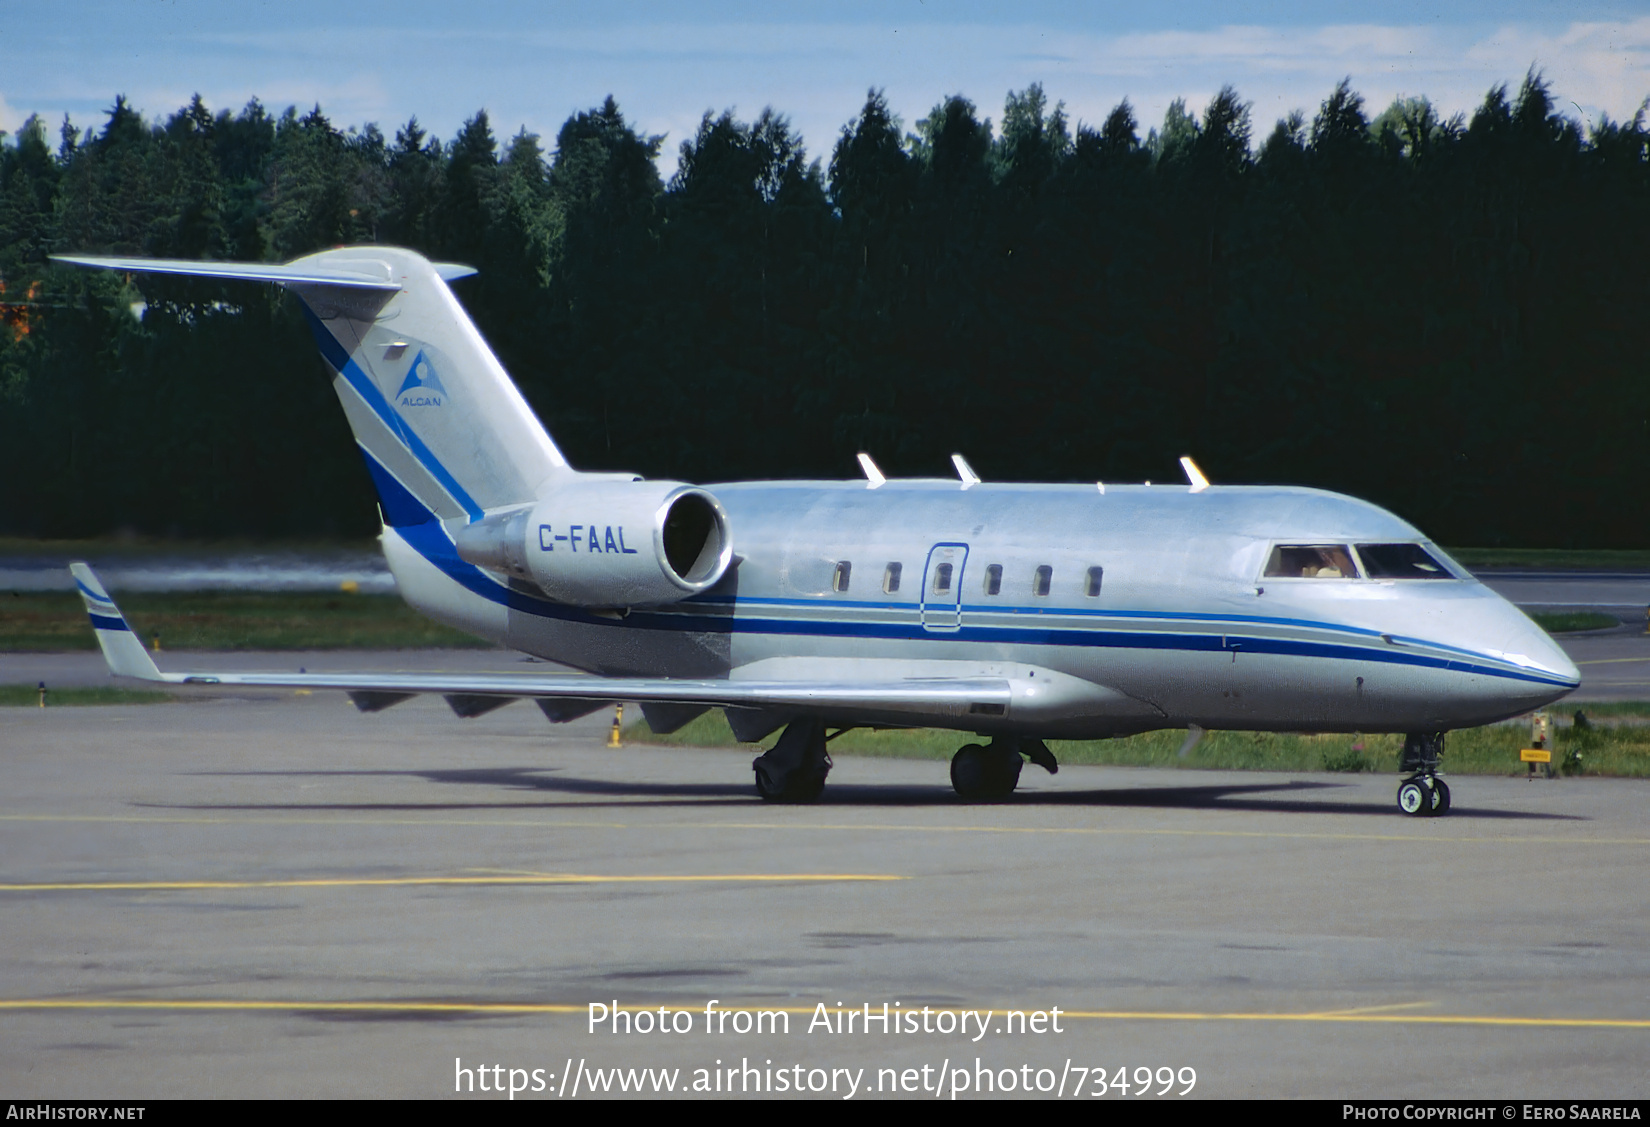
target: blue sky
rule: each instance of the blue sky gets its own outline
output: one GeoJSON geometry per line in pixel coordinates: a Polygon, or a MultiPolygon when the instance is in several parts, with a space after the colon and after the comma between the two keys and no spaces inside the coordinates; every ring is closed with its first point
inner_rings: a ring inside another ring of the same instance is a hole
{"type": "Polygon", "coordinates": [[[117,92],[150,117],[169,114],[198,91],[213,108],[237,109],[255,95],[273,110],[318,103],[340,126],[375,121],[389,134],[412,114],[439,136],[450,137],[473,112],[486,107],[501,138],[524,127],[551,142],[563,119],[612,95],[639,129],[666,135],[664,171],[706,110],[732,109],[745,119],[769,105],[792,118],[813,155],[827,159],[837,133],[875,85],[909,124],[949,93],[962,93],[996,119],[1006,93],[1037,82],[1076,119],[1096,124],[1126,96],[1145,127],[1159,122],[1170,100],[1183,96],[1195,111],[1228,82],[1252,104],[1258,136],[1291,109],[1312,113],[1338,80],[1347,75],[1375,113],[1398,95],[1427,95],[1448,112],[1469,112],[1492,84],[1517,82],[1533,63],[1542,69],[1572,116],[1630,118],[1650,91],[1650,0],[1512,0],[1498,4],[1449,2],[1099,3],[892,0],[836,3],[722,2],[563,4],[386,2],[121,0],[70,5],[15,5],[7,14],[0,44],[0,129],[14,131],[29,113],[96,126],[117,92]]]}

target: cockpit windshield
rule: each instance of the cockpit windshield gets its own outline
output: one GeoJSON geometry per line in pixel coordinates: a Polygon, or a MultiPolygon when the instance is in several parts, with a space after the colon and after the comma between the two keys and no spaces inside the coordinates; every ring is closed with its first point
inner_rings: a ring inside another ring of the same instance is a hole
{"type": "Polygon", "coordinates": [[[1359,578],[1359,572],[1351,553],[1345,545],[1277,545],[1273,549],[1265,571],[1265,577],[1324,579],[1359,578]]]}
{"type": "Polygon", "coordinates": [[[1339,544],[1282,544],[1273,546],[1264,573],[1265,578],[1314,579],[1365,579],[1382,581],[1420,579],[1459,579],[1465,574],[1445,563],[1439,554],[1418,543],[1361,543],[1354,546],[1339,544]]]}
{"type": "Polygon", "coordinates": [[[1455,577],[1444,565],[1425,550],[1421,545],[1412,543],[1359,544],[1355,547],[1370,579],[1451,579],[1455,577]]]}

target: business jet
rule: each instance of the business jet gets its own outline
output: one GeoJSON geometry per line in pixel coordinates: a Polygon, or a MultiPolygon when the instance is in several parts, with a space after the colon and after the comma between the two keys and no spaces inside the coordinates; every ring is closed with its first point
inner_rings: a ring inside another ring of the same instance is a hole
{"type": "Polygon", "coordinates": [[[1397,804],[1408,816],[1440,816],[1451,806],[1439,763],[1447,730],[1504,720],[1549,703],[1578,686],[1578,669],[1543,631],[1402,520],[1368,503],[1316,489],[1211,485],[1188,458],[1186,485],[1026,484],[984,481],[957,455],[955,479],[889,479],[862,453],[863,480],[746,482],[703,486],[570,468],[447,285],[474,270],[385,246],[338,248],[278,265],[60,256],[85,267],[280,284],[299,297],[380,499],[383,551],[403,598],[423,615],[582,674],[349,674],[161,673],[89,567],[72,567],[111,673],[121,678],[232,691],[253,687],[341,690],[368,713],[425,693],[441,693],[461,718],[532,698],[551,722],[566,722],[615,702],[638,701],[653,730],[670,733],[711,708],[722,708],[739,740],[779,739],[753,762],[757,792],[768,801],[807,802],[820,796],[830,764],[827,740],[852,727],[935,727],[972,735],[950,764],[953,788],[967,800],[1004,800],[1017,786],[1024,761],[1058,769],[1045,740],[1109,738],[1164,728],[1404,733],[1397,804]]]}

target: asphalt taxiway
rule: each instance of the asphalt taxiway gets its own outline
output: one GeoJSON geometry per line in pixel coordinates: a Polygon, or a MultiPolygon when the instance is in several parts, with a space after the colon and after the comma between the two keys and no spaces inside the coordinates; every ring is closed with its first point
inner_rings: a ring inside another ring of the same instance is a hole
{"type": "Polygon", "coordinates": [[[683,1087],[704,1067],[863,1069],[857,1099],[875,1094],[879,1075],[953,1084],[959,1066],[1075,1087],[1075,1069],[1153,1068],[1196,1069],[1194,1096],[1602,1098],[1644,1096],[1650,1028],[1646,781],[1461,778],[1450,818],[1412,821],[1395,812],[1393,777],[1082,768],[1027,773],[1015,801],[970,807],[951,796],[942,762],[839,758],[821,804],[774,808],[753,797],[748,752],[602,746],[611,713],[554,728],[525,703],[464,722],[430,699],[364,717],[334,694],[272,700],[0,711],[0,1090],[15,1098],[452,1094],[460,1066],[540,1069],[538,1098],[585,1098],[595,1069],[674,1068],[683,1087]],[[991,1011],[986,1034],[806,1031],[818,1006],[991,1011]],[[692,1011],[693,1033],[615,1034],[587,1029],[590,1002],[692,1011]],[[710,1000],[789,1015],[789,1034],[703,1031],[710,1000]],[[1007,1033],[1002,1012],[1059,1007],[1061,1032],[1007,1033]]]}

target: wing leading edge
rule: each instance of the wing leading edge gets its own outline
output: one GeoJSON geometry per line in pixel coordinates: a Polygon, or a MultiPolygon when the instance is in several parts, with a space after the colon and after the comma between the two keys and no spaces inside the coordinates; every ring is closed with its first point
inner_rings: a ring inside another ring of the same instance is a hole
{"type": "Polygon", "coordinates": [[[1142,704],[1112,689],[1050,670],[1016,666],[1015,676],[945,675],[895,662],[864,662],[856,677],[816,664],[786,677],[711,679],[615,678],[573,674],[455,673],[297,673],[161,672],[88,564],[79,562],[69,565],[112,675],[159,684],[231,691],[238,689],[330,689],[371,701],[421,694],[548,701],[627,702],[803,712],[921,725],[994,727],[1011,719],[1021,722],[1136,713],[1142,704]]]}

